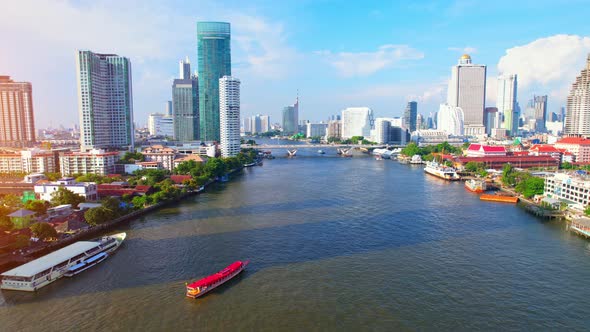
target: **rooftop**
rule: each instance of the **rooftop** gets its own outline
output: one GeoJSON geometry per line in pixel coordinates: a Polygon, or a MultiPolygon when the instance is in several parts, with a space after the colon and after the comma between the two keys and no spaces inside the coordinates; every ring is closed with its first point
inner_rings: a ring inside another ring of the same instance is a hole
{"type": "Polygon", "coordinates": [[[79,241],[49,254],[3,273],[2,276],[10,276],[31,277],[58,264],[68,260],[73,257],[93,248],[99,245],[99,242],[79,241]]]}
{"type": "Polygon", "coordinates": [[[557,144],[571,144],[586,145],[590,145],[590,140],[584,138],[576,137],[565,137],[555,143],[557,144]]]}

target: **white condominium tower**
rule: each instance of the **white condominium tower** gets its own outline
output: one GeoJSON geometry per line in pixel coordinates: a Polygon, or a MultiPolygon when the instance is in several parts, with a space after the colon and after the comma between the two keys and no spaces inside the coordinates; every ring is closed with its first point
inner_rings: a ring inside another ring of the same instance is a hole
{"type": "Polygon", "coordinates": [[[89,51],[78,51],[76,59],[80,126],[80,137],[81,149],[85,151],[96,148],[110,148],[117,149],[134,147],[133,109],[132,92],[131,64],[128,58],[112,54],[100,54],[89,51]]]}
{"type": "Polygon", "coordinates": [[[472,136],[485,135],[484,119],[486,76],[486,66],[473,64],[470,55],[464,54],[459,60],[458,64],[452,67],[452,74],[448,89],[447,105],[454,107],[460,107],[464,114],[464,125],[465,135],[472,136]]]}
{"type": "Polygon", "coordinates": [[[517,75],[499,75],[497,85],[498,85],[496,106],[498,110],[497,115],[496,127],[501,129],[501,123],[502,115],[504,118],[504,128],[508,130],[510,135],[516,135],[516,131],[518,130],[518,121],[519,115],[517,112],[517,75]]]}
{"type": "Polygon", "coordinates": [[[229,76],[224,76],[219,79],[219,101],[220,135],[221,153],[222,157],[229,157],[236,156],[240,151],[240,83],[239,79],[229,76]]]}
{"type": "Polygon", "coordinates": [[[588,55],[587,62],[585,67],[572,85],[567,101],[567,105],[565,125],[565,134],[576,135],[590,135],[590,55],[588,55]]]}
{"type": "Polygon", "coordinates": [[[371,130],[374,124],[373,112],[370,108],[366,107],[352,107],[342,110],[342,133],[341,135],[343,139],[348,139],[354,136],[362,136],[365,138],[369,138],[371,135],[371,130]]]}

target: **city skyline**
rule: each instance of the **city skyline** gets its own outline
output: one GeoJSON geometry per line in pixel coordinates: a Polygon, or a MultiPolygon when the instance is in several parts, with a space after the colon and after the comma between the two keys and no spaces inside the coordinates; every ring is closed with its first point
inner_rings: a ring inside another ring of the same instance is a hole
{"type": "Polygon", "coordinates": [[[519,20],[507,20],[498,31],[487,31],[483,25],[473,23],[500,13],[505,5],[501,2],[479,6],[463,2],[411,4],[375,4],[371,7],[350,4],[339,10],[339,15],[318,18],[328,4],[286,3],[280,8],[272,8],[255,1],[249,8],[200,2],[186,6],[167,6],[155,3],[137,6],[132,2],[117,5],[131,10],[124,20],[112,1],[104,1],[86,5],[65,2],[57,4],[42,0],[35,3],[34,10],[26,0],[7,7],[7,18],[0,27],[12,31],[7,41],[20,46],[6,50],[0,57],[0,67],[8,68],[5,73],[39,87],[34,102],[39,114],[36,118],[37,127],[64,125],[68,127],[77,122],[77,112],[74,68],[70,60],[75,49],[91,49],[101,52],[111,51],[128,56],[134,64],[134,99],[136,122],[146,124],[148,114],[160,111],[157,105],[168,99],[169,87],[178,69],[173,63],[186,55],[196,57],[195,22],[202,20],[223,20],[232,24],[233,74],[248,83],[242,90],[243,115],[266,114],[279,119],[282,108],[299,88],[303,103],[302,115],[315,122],[350,106],[369,106],[380,116],[401,116],[407,101],[417,100],[424,115],[435,111],[443,100],[449,75],[447,66],[464,53],[469,53],[488,68],[486,106],[495,105],[495,78],[502,72],[519,74],[519,96],[548,95],[548,111],[555,111],[565,104],[568,91],[590,49],[590,29],[582,24],[583,14],[570,7],[547,2],[539,4],[511,4],[511,15],[517,15],[519,20]],[[114,28],[103,31],[77,24],[85,18],[90,22],[117,22],[118,30],[126,30],[123,34],[112,33],[114,28]],[[44,36],[37,36],[16,13],[27,11],[34,22],[44,22],[44,36]],[[365,23],[361,28],[346,27],[342,23],[356,16],[365,23]],[[540,23],[548,12],[554,13],[551,26],[540,23]],[[42,49],[45,56],[41,59],[34,58],[42,49]],[[526,20],[527,29],[521,29],[522,20],[526,20]],[[398,19],[391,22],[387,18],[393,15],[398,19]],[[326,29],[331,23],[338,29],[326,29]],[[360,38],[368,33],[373,38],[360,38]],[[151,35],[147,41],[143,35],[151,35]]]}

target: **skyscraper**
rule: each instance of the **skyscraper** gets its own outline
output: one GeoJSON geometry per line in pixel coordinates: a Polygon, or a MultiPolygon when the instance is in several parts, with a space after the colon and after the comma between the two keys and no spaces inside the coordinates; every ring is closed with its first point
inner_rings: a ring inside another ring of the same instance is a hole
{"type": "Polygon", "coordinates": [[[586,66],[577,77],[575,82],[572,85],[567,101],[565,125],[565,134],[576,135],[590,135],[590,55],[589,53],[587,60],[586,66]]]}
{"type": "Polygon", "coordinates": [[[225,76],[219,79],[219,94],[220,114],[220,137],[221,153],[222,157],[229,157],[236,156],[240,151],[240,81],[236,78],[225,76]]]}
{"type": "Polygon", "coordinates": [[[222,22],[197,22],[198,54],[198,74],[199,96],[200,132],[200,139],[203,141],[220,141],[219,79],[225,76],[231,76],[230,24],[222,22]]]}
{"type": "Polygon", "coordinates": [[[190,61],[188,55],[184,60],[180,60],[179,63],[179,78],[184,80],[185,79],[191,79],[191,74],[190,61]]]}
{"type": "Polygon", "coordinates": [[[408,102],[406,108],[404,112],[404,124],[406,128],[410,130],[411,133],[417,129],[417,102],[413,101],[409,101],[411,102],[408,102]]]}
{"type": "Polygon", "coordinates": [[[0,146],[11,146],[18,147],[30,145],[35,142],[35,132],[33,111],[32,90],[32,85],[28,82],[15,82],[8,76],[0,76],[0,146]]]}
{"type": "Polygon", "coordinates": [[[80,137],[81,147],[83,151],[95,148],[134,148],[133,110],[131,65],[129,59],[115,54],[101,54],[88,51],[78,51],[76,57],[79,110],[80,122],[80,137]]]}
{"type": "Polygon", "coordinates": [[[188,56],[185,61],[180,61],[180,79],[174,79],[172,88],[173,110],[174,138],[179,141],[192,141],[199,140],[199,85],[196,77],[185,76],[190,74],[190,64],[188,56]]]}
{"type": "Polygon", "coordinates": [[[464,113],[460,107],[453,106],[446,104],[441,104],[437,116],[437,130],[444,131],[451,135],[459,136],[464,135],[464,113]]]}
{"type": "Polygon", "coordinates": [[[452,67],[452,75],[449,83],[447,105],[454,107],[460,107],[464,114],[464,134],[470,136],[477,136],[485,134],[484,119],[485,98],[486,76],[486,66],[472,64],[472,60],[469,55],[465,54],[459,59],[458,65],[452,67]]]}
{"type": "Polygon", "coordinates": [[[298,124],[299,120],[298,114],[299,110],[299,101],[297,96],[296,102],[291,106],[284,107],[282,112],[283,124],[283,135],[291,135],[295,134],[299,132],[298,124]]]}
{"type": "Polygon", "coordinates": [[[535,114],[535,132],[546,132],[547,110],[547,95],[543,96],[534,96],[533,100],[534,104],[535,114]]]}
{"type": "Polygon", "coordinates": [[[509,133],[509,135],[516,135],[518,128],[518,114],[516,105],[517,95],[517,75],[502,75],[498,77],[498,85],[496,106],[498,110],[497,115],[496,126],[497,128],[501,127],[502,122],[502,118],[504,118],[504,127],[509,133]]]}

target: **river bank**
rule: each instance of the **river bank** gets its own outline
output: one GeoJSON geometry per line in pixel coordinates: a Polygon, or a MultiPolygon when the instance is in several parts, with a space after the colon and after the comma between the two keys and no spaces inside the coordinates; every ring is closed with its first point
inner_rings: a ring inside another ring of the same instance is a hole
{"type": "Polygon", "coordinates": [[[47,245],[42,247],[27,251],[26,254],[18,254],[10,253],[5,256],[0,258],[0,274],[15,267],[23,264],[69,245],[75,242],[95,238],[114,228],[165,207],[175,204],[189,197],[200,194],[210,185],[216,182],[226,182],[222,179],[243,170],[243,166],[242,168],[231,170],[223,177],[209,180],[199,189],[190,191],[183,194],[176,199],[163,201],[129,213],[120,217],[104,223],[84,229],[66,238],[51,242],[47,245]]]}

